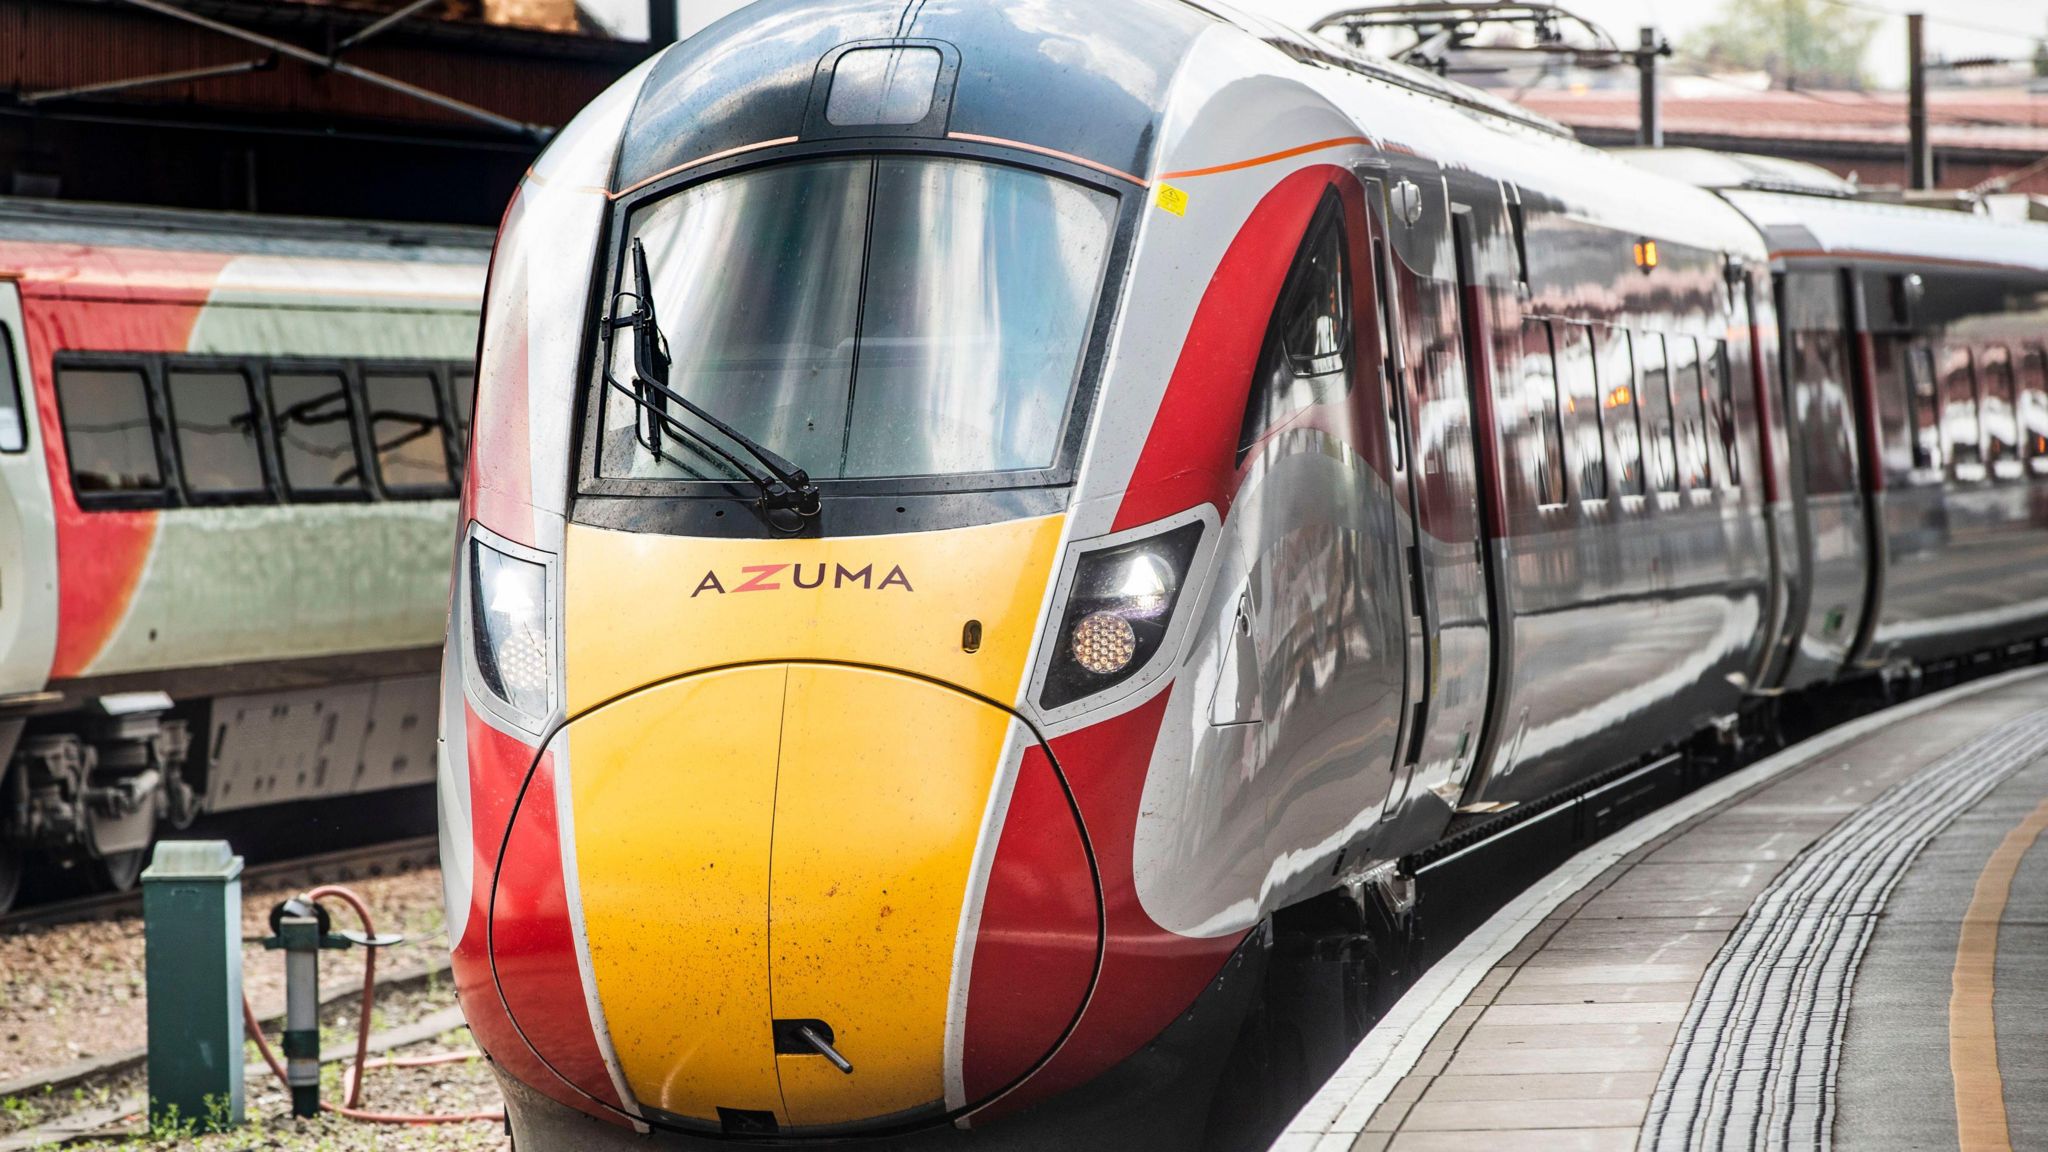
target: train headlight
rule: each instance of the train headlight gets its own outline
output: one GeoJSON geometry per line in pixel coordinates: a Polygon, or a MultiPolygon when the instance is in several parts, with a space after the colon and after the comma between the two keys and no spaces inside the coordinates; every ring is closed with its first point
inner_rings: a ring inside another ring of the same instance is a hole
{"type": "Polygon", "coordinates": [[[479,679],[498,699],[537,724],[551,713],[550,690],[553,663],[548,614],[547,567],[509,554],[473,537],[470,543],[470,579],[473,655],[479,679]]]}
{"type": "Polygon", "coordinates": [[[1203,531],[1201,522],[1185,523],[1151,537],[1084,553],[1075,566],[1065,612],[1041,697],[1042,706],[1054,709],[1097,693],[1135,675],[1161,648],[1203,531]]]}

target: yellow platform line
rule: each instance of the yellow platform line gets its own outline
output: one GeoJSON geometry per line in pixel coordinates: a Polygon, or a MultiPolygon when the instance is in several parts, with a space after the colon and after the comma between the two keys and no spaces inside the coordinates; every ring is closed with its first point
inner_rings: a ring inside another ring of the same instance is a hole
{"type": "Polygon", "coordinates": [[[2028,850],[2048,826],[2048,798],[2019,824],[2009,831],[1985,865],[1963,919],[1952,976],[1952,991],[1949,1009],[1950,1055],[1960,1152],[2010,1152],[2011,1147],[1998,1054],[1994,1007],[1996,963],[1999,931],[2014,878],[2028,850]]]}

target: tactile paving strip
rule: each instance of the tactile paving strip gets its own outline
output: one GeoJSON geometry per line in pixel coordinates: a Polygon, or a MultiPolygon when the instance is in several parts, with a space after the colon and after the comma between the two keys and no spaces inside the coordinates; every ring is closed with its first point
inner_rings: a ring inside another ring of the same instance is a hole
{"type": "Polygon", "coordinates": [[[2048,752],[2048,711],[2004,723],[1899,783],[1810,845],[1757,899],[1708,969],[1690,1004],[1679,1038],[1663,1070],[1639,1144],[1643,1151],[1830,1148],[1836,1071],[1854,975],[1890,891],[1925,844],[2008,775],[2048,752]]]}

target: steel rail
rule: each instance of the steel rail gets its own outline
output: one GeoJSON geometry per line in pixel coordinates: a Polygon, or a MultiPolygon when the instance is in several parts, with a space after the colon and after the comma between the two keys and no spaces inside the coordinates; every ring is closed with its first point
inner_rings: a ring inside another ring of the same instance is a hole
{"type": "MultiPolygon", "coordinates": [[[[246,868],[242,876],[244,891],[286,883],[294,876],[306,874],[309,883],[377,874],[437,860],[438,837],[429,835],[268,862],[246,868]]],[[[23,907],[0,916],[0,935],[24,928],[109,918],[141,913],[141,893],[139,888],[126,892],[98,894],[23,907]]]]}

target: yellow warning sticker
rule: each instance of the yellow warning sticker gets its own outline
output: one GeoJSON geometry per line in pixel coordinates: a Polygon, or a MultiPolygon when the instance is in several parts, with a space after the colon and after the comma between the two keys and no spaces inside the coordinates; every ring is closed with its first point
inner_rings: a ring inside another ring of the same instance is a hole
{"type": "Polygon", "coordinates": [[[1180,189],[1163,183],[1158,186],[1157,202],[1162,209],[1177,216],[1185,216],[1188,205],[1188,194],[1180,189]]]}

